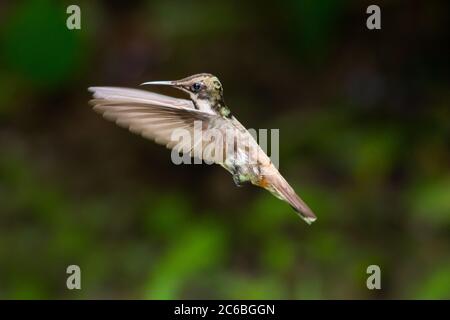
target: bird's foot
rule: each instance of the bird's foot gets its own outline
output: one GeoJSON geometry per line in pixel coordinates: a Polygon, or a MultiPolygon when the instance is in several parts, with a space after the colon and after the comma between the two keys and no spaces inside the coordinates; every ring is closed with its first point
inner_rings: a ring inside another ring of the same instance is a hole
{"type": "Polygon", "coordinates": [[[235,183],[237,187],[240,187],[245,183],[249,182],[250,180],[248,176],[243,174],[237,173],[236,173],[232,175],[234,183],[235,183]]]}
{"type": "Polygon", "coordinates": [[[242,183],[240,179],[239,174],[234,174],[232,175],[233,179],[234,182],[237,187],[242,187],[242,183]]]}

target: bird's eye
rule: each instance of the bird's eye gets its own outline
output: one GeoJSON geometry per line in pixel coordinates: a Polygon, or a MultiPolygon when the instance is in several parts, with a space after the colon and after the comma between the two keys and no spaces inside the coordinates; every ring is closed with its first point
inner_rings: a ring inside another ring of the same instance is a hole
{"type": "Polygon", "coordinates": [[[201,83],[197,82],[193,84],[192,87],[191,86],[193,92],[198,92],[201,88],[201,83]]]}

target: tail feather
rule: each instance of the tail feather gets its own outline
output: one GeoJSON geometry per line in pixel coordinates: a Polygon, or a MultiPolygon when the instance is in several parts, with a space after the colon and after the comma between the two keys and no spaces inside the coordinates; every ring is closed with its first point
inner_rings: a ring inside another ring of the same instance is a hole
{"type": "Polygon", "coordinates": [[[280,173],[276,175],[266,177],[266,181],[268,182],[266,189],[272,192],[274,195],[290,204],[291,206],[299,215],[306,223],[310,224],[316,220],[317,218],[313,212],[299,196],[295,192],[293,189],[281,175],[280,173]]]}

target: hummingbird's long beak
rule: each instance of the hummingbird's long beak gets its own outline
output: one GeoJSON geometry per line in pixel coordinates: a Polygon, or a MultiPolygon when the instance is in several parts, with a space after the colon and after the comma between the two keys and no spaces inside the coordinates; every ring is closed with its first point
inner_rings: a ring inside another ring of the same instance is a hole
{"type": "Polygon", "coordinates": [[[148,82],[145,82],[139,85],[163,85],[172,86],[176,86],[176,83],[173,81],[152,81],[148,82]]]}
{"type": "Polygon", "coordinates": [[[169,86],[178,89],[187,93],[189,93],[189,91],[182,81],[180,80],[176,81],[155,81],[145,82],[140,85],[158,85],[169,86]]]}

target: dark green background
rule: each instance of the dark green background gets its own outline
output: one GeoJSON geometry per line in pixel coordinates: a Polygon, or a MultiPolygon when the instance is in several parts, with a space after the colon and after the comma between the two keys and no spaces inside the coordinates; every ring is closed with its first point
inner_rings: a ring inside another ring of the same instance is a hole
{"type": "Polygon", "coordinates": [[[248,1],[197,2],[179,1],[31,1],[0,1],[0,298],[158,298],[276,298],[306,299],[315,298],[450,298],[450,122],[448,2],[442,1],[376,1],[382,10],[382,30],[370,31],[366,28],[366,7],[373,2],[320,0],[272,2],[248,1]],[[287,205],[260,189],[250,187],[236,188],[229,174],[217,166],[173,166],[168,150],[103,120],[88,105],[88,85],[116,85],[134,87],[143,81],[176,79],[200,72],[210,72],[221,78],[228,106],[247,128],[280,128],[280,171],[317,214],[318,221],[309,227],[287,205]],[[82,291],[66,290],[66,266],[77,263],[82,269],[82,291]],[[82,30],[69,31],[66,27],[66,6],[78,2],[82,12],[82,30]],[[382,291],[366,289],[366,268],[373,263],[382,267],[382,291]]]}

